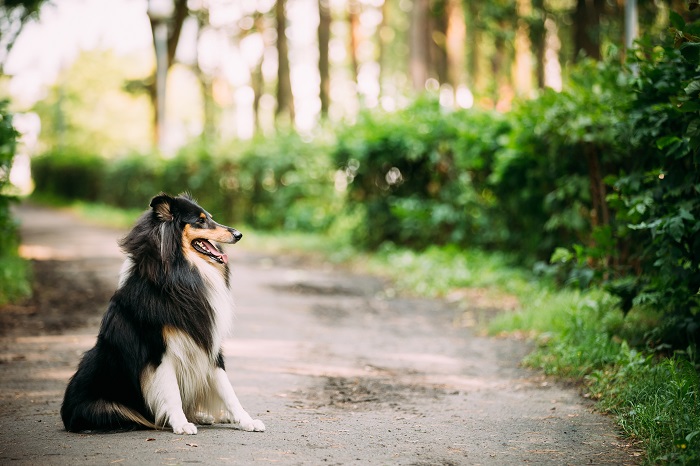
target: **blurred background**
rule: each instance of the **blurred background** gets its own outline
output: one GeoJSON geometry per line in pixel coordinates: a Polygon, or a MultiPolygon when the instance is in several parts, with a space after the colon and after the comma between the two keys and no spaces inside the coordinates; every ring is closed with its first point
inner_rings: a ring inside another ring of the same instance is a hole
{"type": "Polygon", "coordinates": [[[231,0],[6,0],[0,7],[0,92],[3,96],[3,195],[32,193],[33,199],[53,203],[88,202],[141,211],[156,192],[190,192],[220,220],[262,230],[320,234],[344,246],[375,251],[399,246],[419,251],[435,247],[506,252],[511,263],[578,288],[602,287],[619,298],[619,307],[626,313],[634,306],[649,305],[675,316],[684,341],[697,339],[700,270],[698,150],[700,143],[700,42],[695,1],[669,0],[278,0],[239,1],[231,0]]]}
{"type": "Polygon", "coordinates": [[[667,30],[670,9],[684,10],[685,1],[575,0],[468,1],[458,0],[286,0],[282,1],[186,0],[117,0],[107,3],[98,0],[22,1],[4,1],[0,43],[1,93],[12,97],[12,111],[23,113],[20,124],[35,142],[32,152],[38,153],[63,147],[98,150],[105,158],[156,147],[167,156],[193,140],[249,139],[258,133],[270,134],[282,123],[308,134],[326,119],[335,122],[354,119],[360,109],[380,108],[390,111],[405,107],[418,93],[435,92],[445,108],[483,107],[507,111],[515,97],[530,97],[545,86],[562,90],[562,80],[575,63],[585,56],[596,59],[616,48],[622,55],[640,30],[657,37],[667,30]]]}

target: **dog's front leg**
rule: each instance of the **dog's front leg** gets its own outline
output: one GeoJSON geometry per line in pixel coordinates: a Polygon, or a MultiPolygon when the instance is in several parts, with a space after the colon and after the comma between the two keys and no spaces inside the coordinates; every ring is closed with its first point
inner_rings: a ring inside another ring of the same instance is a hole
{"type": "Polygon", "coordinates": [[[155,370],[144,376],[142,386],[145,400],[151,410],[155,414],[156,424],[161,425],[169,423],[175,434],[197,434],[197,427],[188,421],[184,413],[178,382],[173,361],[166,355],[162,360],[160,365],[155,370]]]}
{"type": "Polygon", "coordinates": [[[217,393],[222,400],[227,410],[231,413],[233,422],[239,424],[240,428],[246,431],[252,431],[261,432],[266,429],[262,421],[252,419],[242,406],[237,397],[225,371],[220,368],[216,368],[212,376],[212,381],[217,393]]]}

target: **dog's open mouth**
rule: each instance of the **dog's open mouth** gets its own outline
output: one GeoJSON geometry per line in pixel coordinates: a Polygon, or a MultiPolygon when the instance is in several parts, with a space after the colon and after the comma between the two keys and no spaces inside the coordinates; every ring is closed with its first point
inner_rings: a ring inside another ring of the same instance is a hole
{"type": "Polygon", "coordinates": [[[228,261],[228,255],[222,252],[212,243],[205,239],[197,238],[192,243],[193,247],[200,253],[212,258],[217,262],[225,265],[228,261]]]}

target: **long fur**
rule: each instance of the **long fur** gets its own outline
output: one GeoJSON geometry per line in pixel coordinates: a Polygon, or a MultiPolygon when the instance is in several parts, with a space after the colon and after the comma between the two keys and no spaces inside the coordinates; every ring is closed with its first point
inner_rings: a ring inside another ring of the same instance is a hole
{"type": "Polygon", "coordinates": [[[120,244],[127,258],[121,270],[118,285],[103,319],[95,346],[85,353],[65,392],[61,413],[65,429],[75,432],[88,430],[107,431],[141,428],[163,428],[169,425],[175,433],[193,434],[198,431],[193,423],[236,422],[243,430],[264,431],[263,422],[252,419],[241,406],[226,376],[221,344],[232,328],[233,306],[227,257],[220,249],[219,242],[235,243],[243,236],[235,229],[215,223],[209,214],[186,195],[176,197],[160,194],[152,199],[149,210],[144,213],[120,244]]]}

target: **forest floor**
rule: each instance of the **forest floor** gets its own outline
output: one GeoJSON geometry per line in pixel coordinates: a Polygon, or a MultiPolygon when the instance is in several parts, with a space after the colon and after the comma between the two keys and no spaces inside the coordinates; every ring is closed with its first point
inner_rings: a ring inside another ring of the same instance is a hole
{"type": "Polygon", "coordinates": [[[533,464],[555,465],[638,464],[640,453],[621,438],[612,419],[594,411],[591,401],[582,398],[576,386],[568,386],[518,366],[529,345],[517,339],[483,337],[462,322],[463,308],[443,301],[393,295],[390,284],[376,277],[354,274],[338,267],[288,256],[269,256],[245,248],[246,236],[240,244],[228,248],[237,302],[234,335],[223,344],[228,374],[244,408],[267,425],[265,433],[248,433],[225,425],[201,426],[196,436],[175,435],[167,431],[139,431],[111,434],[75,434],[64,431],[59,414],[64,389],[82,354],[94,344],[101,316],[115,286],[123,257],[116,242],[125,232],[92,225],[66,212],[24,205],[15,210],[22,223],[22,254],[33,260],[34,296],[24,304],[0,307],[0,464],[235,464],[274,463],[287,465],[308,464],[490,465],[533,464]]]}

